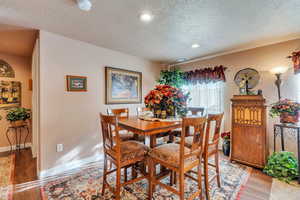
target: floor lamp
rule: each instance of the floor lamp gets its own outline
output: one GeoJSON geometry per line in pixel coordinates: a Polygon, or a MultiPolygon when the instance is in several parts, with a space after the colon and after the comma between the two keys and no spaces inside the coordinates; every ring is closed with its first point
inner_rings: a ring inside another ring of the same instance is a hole
{"type": "Polygon", "coordinates": [[[278,94],[278,98],[280,102],[281,99],[281,92],[280,88],[282,84],[282,82],[281,75],[287,71],[288,69],[287,67],[279,66],[281,67],[276,67],[272,69],[271,70],[270,72],[276,76],[275,84],[277,88],[278,94]]]}

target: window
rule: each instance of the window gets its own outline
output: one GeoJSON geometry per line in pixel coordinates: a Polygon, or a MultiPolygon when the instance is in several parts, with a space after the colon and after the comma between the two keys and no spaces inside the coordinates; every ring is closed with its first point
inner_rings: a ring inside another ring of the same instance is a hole
{"type": "Polygon", "coordinates": [[[220,82],[210,83],[200,83],[193,85],[187,85],[183,87],[184,90],[190,92],[191,101],[188,104],[188,106],[195,107],[201,107],[205,108],[206,113],[220,113],[224,111],[224,82],[218,81],[220,82]]]}

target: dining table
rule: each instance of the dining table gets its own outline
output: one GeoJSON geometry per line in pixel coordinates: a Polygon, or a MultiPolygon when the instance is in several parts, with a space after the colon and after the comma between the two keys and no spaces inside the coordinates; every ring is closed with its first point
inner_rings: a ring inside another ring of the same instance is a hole
{"type": "Polygon", "coordinates": [[[166,133],[166,136],[173,130],[177,129],[181,127],[181,120],[151,120],[141,119],[137,116],[131,116],[129,117],[120,119],[118,124],[120,128],[125,129],[133,133],[137,136],[146,136],[150,137],[150,148],[152,148],[156,147],[156,141],[157,135],[161,134],[162,133],[166,133]]]}

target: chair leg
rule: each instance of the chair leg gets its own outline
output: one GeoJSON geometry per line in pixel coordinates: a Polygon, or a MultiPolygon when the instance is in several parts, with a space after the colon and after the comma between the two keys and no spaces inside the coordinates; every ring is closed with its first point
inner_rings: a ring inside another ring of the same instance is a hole
{"type": "MultiPolygon", "coordinates": [[[[200,191],[199,198],[201,200],[203,199],[202,191],[203,193],[202,184],[202,166],[200,161],[200,163],[198,167],[198,190],[200,191]]],[[[201,159],[199,160],[201,161],[201,159]]]]}
{"type": "Polygon", "coordinates": [[[205,157],[204,160],[204,174],[205,182],[204,180],[205,184],[205,188],[206,198],[208,200],[210,199],[209,188],[209,184],[208,169],[208,157],[205,157]]]}
{"type": "Polygon", "coordinates": [[[104,160],[104,171],[103,178],[103,182],[102,186],[103,184],[102,189],[102,196],[104,196],[105,192],[106,185],[106,181],[107,167],[107,160],[105,155],[104,160]]]}
{"type": "Polygon", "coordinates": [[[218,151],[215,155],[215,163],[216,167],[217,181],[218,187],[221,187],[220,175],[219,164],[219,156],[218,151]]]}
{"type": "Polygon", "coordinates": [[[180,184],[179,182],[180,186],[179,187],[180,196],[179,194],[180,200],[184,200],[184,173],[182,172],[180,172],[179,179],[180,184]]]}
{"type": "Polygon", "coordinates": [[[155,178],[154,174],[153,171],[154,173],[153,166],[153,162],[149,157],[148,161],[149,175],[148,183],[149,181],[148,185],[149,195],[149,200],[152,200],[153,196],[153,191],[154,193],[153,188],[154,190],[153,185],[153,181],[152,183],[153,178],[155,178]]]}
{"type": "Polygon", "coordinates": [[[116,181],[116,190],[115,197],[116,195],[116,200],[120,200],[121,198],[121,193],[120,195],[121,191],[121,169],[119,164],[117,167],[116,174],[117,172],[116,181]]]}
{"type": "Polygon", "coordinates": [[[136,164],[133,164],[131,168],[132,169],[131,172],[132,179],[135,179],[137,176],[136,168],[136,164]]]}
{"type": "Polygon", "coordinates": [[[128,167],[126,166],[124,169],[124,181],[127,182],[128,180],[127,171],[128,167]]]}
{"type": "Polygon", "coordinates": [[[174,182],[174,174],[172,170],[170,173],[170,180],[169,185],[172,186],[174,182]]]}

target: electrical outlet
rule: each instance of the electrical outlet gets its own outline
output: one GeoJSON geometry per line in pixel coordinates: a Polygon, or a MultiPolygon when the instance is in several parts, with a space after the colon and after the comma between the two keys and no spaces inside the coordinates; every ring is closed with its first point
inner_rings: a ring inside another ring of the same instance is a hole
{"type": "Polygon", "coordinates": [[[57,152],[62,152],[64,147],[63,144],[57,144],[56,148],[57,152]]]}

